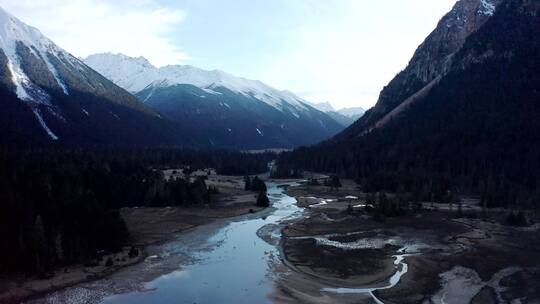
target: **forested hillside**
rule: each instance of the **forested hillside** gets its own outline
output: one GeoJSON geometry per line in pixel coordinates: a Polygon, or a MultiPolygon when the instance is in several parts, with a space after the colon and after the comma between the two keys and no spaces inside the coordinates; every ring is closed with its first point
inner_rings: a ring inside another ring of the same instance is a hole
{"type": "Polygon", "coordinates": [[[114,252],[124,246],[128,239],[128,232],[118,210],[122,207],[145,206],[185,206],[209,203],[213,192],[202,179],[183,179],[165,180],[160,168],[188,168],[194,170],[202,168],[215,168],[221,174],[250,174],[266,172],[268,162],[275,156],[268,154],[246,154],[222,151],[208,152],[185,150],[110,150],[86,151],[79,150],[4,151],[0,152],[0,244],[3,249],[0,255],[0,273],[23,270],[42,273],[50,270],[54,267],[79,262],[88,262],[95,258],[99,250],[114,252]]]}
{"type": "Polygon", "coordinates": [[[463,47],[454,57],[449,71],[425,97],[406,108],[404,112],[390,120],[384,127],[351,136],[351,128],[345,131],[348,135],[347,139],[337,138],[314,147],[300,149],[282,156],[279,160],[279,174],[286,175],[293,169],[303,169],[335,173],[356,179],[367,191],[404,191],[416,193],[419,200],[442,196],[449,191],[481,194],[489,205],[517,205],[522,206],[537,205],[540,198],[540,101],[540,36],[539,1],[508,0],[501,3],[493,16],[479,30],[468,37],[463,47]]]}

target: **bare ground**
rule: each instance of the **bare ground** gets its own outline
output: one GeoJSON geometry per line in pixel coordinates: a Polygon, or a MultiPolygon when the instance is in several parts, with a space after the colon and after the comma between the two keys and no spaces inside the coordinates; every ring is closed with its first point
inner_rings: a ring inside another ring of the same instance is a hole
{"type": "Polygon", "coordinates": [[[18,275],[0,280],[0,303],[20,303],[23,299],[27,299],[32,297],[78,284],[84,282],[102,278],[111,274],[125,267],[137,264],[146,257],[140,252],[136,257],[130,258],[129,253],[130,247],[126,247],[120,252],[103,256],[97,265],[89,266],[78,264],[59,269],[53,273],[47,278],[41,279],[34,276],[18,275]],[[106,262],[110,257],[113,261],[113,266],[106,267],[106,262]]]}
{"type": "MultiPolygon", "coordinates": [[[[389,258],[393,251],[353,250],[343,250],[322,244],[316,245],[305,236],[339,235],[334,239],[346,243],[372,237],[368,232],[377,233],[384,232],[388,238],[410,238],[411,243],[422,243],[429,246],[419,248],[415,254],[407,257],[408,271],[395,287],[374,292],[385,303],[439,303],[436,296],[439,292],[446,295],[445,303],[498,303],[491,300],[498,297],[508,302],[517,299],[531,303],[540,303],[540,294],[535,286],[540,286],[540,233],[537,225],[532,228],[514,228],[502,224],[505,211],[497,210],[489,215],[489,220],[465,218],[458,218],[455,213],[449,212],[448,206],[437,206],[439,211],[424,211],[412,216],[390,218],[382,223],[374,221],[360,211],[353,215],[348,215],[345,210],[349,203],[344,197],[349,196],[366,197],[356,187],[352,181],[345,181],[343,188],[338,191],[330,191],[326,186],[304,186],[288,188],[288,194],[298,197],[299,205],[306,206],[313,205],[302,219],[290,222],[283,230],[283,256],[294,270],[284,275],[277,281],[275,295],[279,302],[294,298],[300,302],[315,303],[349,302],[351,295],[335,294],[330,295],[321,291],[321,286],[346,287],[354,286],[363,287],[368,282],[377,282],[388,277],[389,258]],[[471,277],[457,277],[449,283],[443,279],[455,273],[460,274],[459,269],[466,269],[471,277]],[[328,203],[320,206],[321,199],[328,203]]],[[[372,303],[367,294],[356,294],[356,303],[372,303]]]]}

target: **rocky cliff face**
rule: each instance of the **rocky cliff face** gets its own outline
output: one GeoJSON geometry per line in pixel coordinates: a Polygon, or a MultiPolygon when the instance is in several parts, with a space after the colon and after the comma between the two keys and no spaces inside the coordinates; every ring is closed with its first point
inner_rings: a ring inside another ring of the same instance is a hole
{"type": "Polygon", "coordinates": [[[376,106],[363,117],[355,126],[354,134],[358,135],[376,125],[381,127],[381,123],[377,124],[381,120],[389,120],[386,116],[407,99],[419,92],[439,77],[447,73],[452,64],[452,58],[462,47],[466,39],[480,28],[494,13],[501,0],[459,0],[451,11],[442,18],[435,29],[418,48],[405,70],[399,73],[382,91],[376,106]]]}

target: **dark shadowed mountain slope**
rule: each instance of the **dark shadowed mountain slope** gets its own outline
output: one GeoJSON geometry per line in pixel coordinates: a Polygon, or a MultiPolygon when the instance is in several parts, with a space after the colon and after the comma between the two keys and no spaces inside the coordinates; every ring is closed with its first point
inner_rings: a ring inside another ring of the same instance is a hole
{"type": "Polygon", "coordinates": [[[340,135],[339,138],[348,138],[357,136],[386,123],[388,119],[397,114],[402,110],[399,106],[404,103],[414,102],[416,94],[423,95],[444,75],[448,72],[452,64],[455,53],[459,51],[468,37],[479,29],[494,13],[501,0],[459,0],[450,12],[441,19],[436,28],[417,49],[405,70],[401,71],[381,92],[377,104],[370,110],[357,122],[340,135]]]}
{"type": "Polygon", "coordinates": [[[312,148],[304,148],[283,156],[279,162],[282,173],[292,168],[299,168],[335,172],[355,178],[370,190],[403,190],[423,193],[436,190],[440,192],[452,186],[461,191],[473,191],[491,195],[490,202],[499,204],[534,203],[536,194],[540,194],[540,54],[540,36],[539,1],[517,0],[505,0],[498,7],[492,18],[468,37],[458,52],[453,55],[452,61],[438,83],[414,103],[404,108],[402,112],[388,121],[385,125],[361,136],[337,139],[312,148]]]}

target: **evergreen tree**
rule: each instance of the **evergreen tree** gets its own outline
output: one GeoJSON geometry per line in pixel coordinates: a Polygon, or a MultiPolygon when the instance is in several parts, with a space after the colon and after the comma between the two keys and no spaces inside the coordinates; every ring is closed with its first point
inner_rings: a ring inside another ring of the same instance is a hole
{"type": "Polygon", "coordinates": [[[244,178],[244,184],[245,182],[244,189],[245,191],[249,191],[252,190],[251,179],[250,177],[246,175],[244,178]]]}
{"type": "Polygon", "coordinates": [[[260,207],[266,208],[270,206],[270,202],[268,197],[266,191],[260,191],[257,197],[257,201],[256,204],[259,208],[260,207]]]}
{"type": "Polygon", "coordinates": [[[33,249],[35,268],[38,272],[42,272],[48,270],[48,252],[47,242],[45,234],[45,230],[42,219],[41,215],[38,215],[35,221],[33,231],[33,245],[34,243],[33,249]]]}
{"type": "Polygon", "coordinates": [[[342,187],[342,185],[338,176],[336,175],[332,175],[326,182],[326,186],[330,187],[330,190],[337,190],[342,187]]]}
{"type": "Polygon", "coordinates": [[[267,190],[267,188],[265,182],[261,180],[258,176],[256,176],[252,179],[251,184],[251,190],[255,192],[266,192],[267,190]]]}

